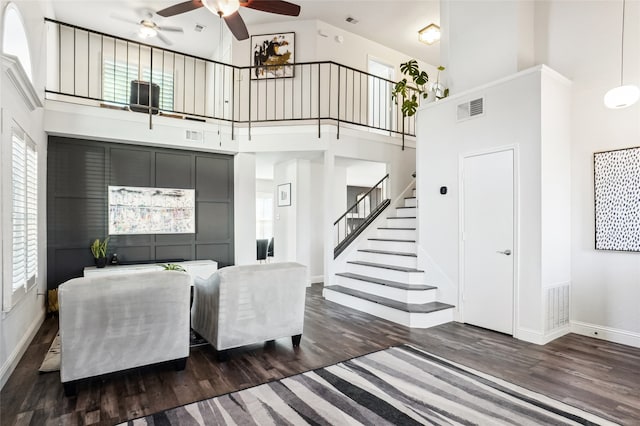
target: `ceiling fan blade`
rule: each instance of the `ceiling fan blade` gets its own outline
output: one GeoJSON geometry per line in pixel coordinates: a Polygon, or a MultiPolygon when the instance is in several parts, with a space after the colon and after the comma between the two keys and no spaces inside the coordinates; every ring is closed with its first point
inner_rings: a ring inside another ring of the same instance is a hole
{"type": "Polygon", "coordinates": [[[156,29],[160,31],[175,32],[183,33],[184,32],[182,28],[181,27],[167,26],[156,26],[156,29]]]}
{"type": "Polygon", "coordinates": [[[227,16],[224,16],[223,18],[229,29],[233,34],[238,41],[245,40],[249,38],[249,34],[246,26],[240,14],[237,11],[227,16]]]}
{"type": "Polygon", "coordinates": [[[253,9],[276,14],[292,16],[299,16],[301,10],[300,6],[283,0],[247,0],[240,2],[240,5],[253,9]]]}
{"type": "Polygon", "coordinates": [[[164,17],[168,17],[184,13],[202,7],[203,5],[201,0],[188,0],[188,1],[171,6],[155,13],[159,15],[164,17]]]}
{"type": "Polygon", "coordinates": [[[160,40],[167,45],[170,46],[172,45],[171,41],[164,36],[159,32],[158,32],[156,36],[157,36],[159,40],[160,40]]]}

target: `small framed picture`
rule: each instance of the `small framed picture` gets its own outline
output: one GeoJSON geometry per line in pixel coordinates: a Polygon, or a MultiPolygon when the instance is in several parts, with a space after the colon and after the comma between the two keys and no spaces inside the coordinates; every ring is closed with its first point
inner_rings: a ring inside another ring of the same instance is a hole
{"type": "Polygon", "coordinates": [[[277,187],[278,191],[277,195],[278,199],[278,204],[277,202],[278,207],[285,206],[291,206],[291,183],[282,184],[277,187]]]}
{"type": "Polygon", "coordinates": [[[288,33],[283,33],[251,36],[251,46],[252,52],[251,62],[254,67],[251,71],[251,80],[282,78],[289,78],[294,77],[294,72],[295,32],[288,33]]]}

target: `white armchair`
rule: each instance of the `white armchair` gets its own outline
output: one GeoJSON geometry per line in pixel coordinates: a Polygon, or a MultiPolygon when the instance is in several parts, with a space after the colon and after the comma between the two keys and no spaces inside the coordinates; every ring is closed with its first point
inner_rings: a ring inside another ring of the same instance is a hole
{"type": "Polygon", "coordinates": [[[194,279],[195,295],[192,310],[192,328],[216,348],[220,359],[225,359],[228,349],[290,336],[295,347],[299,345],[303,330],[306,286],[306,267],[296,263],[273,263],[269,264],[235,266],[222,268],[206,280],[198,278],[194,279]]]}
{"type": "Polygon", "coordinates": [[[76,380],[161,362],[174,360],[177,369],[184,369],[189,352],[189,320],[191,275],[176,271],[159,271],[130,274],[85,277],[72,279],[59,286],[59,315],[61,346],[61,379],[67,394],[74,394],[76,380]]]}

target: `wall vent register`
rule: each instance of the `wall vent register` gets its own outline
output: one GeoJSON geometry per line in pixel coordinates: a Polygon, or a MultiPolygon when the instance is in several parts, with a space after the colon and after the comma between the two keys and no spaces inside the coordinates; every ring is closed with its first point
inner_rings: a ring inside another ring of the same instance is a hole
{"type": "Polygon", "coordinates": [[[479,98],[457,105],[457,120],[458,122],[466,120],[475,117],[479,116],[484,115],[484,98],[479,98]]]}

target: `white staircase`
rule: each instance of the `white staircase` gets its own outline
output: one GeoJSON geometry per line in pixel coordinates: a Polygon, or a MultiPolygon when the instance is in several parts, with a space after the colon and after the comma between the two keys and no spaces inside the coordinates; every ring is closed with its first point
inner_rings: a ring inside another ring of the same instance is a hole
{"type": "Polygon", "coordinates": [[[346,263],[346,271],[335,274],[335,284],[324,287],[323,294],[326,299],[409,327],[426,328],[452,321],[454,306],[436,301],[437,288],[426,284],[424,271],[417,269],[417,202],[414,188],[412,197],[405,197],[403,206],[388,208],[395,211],[395,215],[386,217],[384,226],[365,230],[357,251],[353,251],[346,263]]]}

